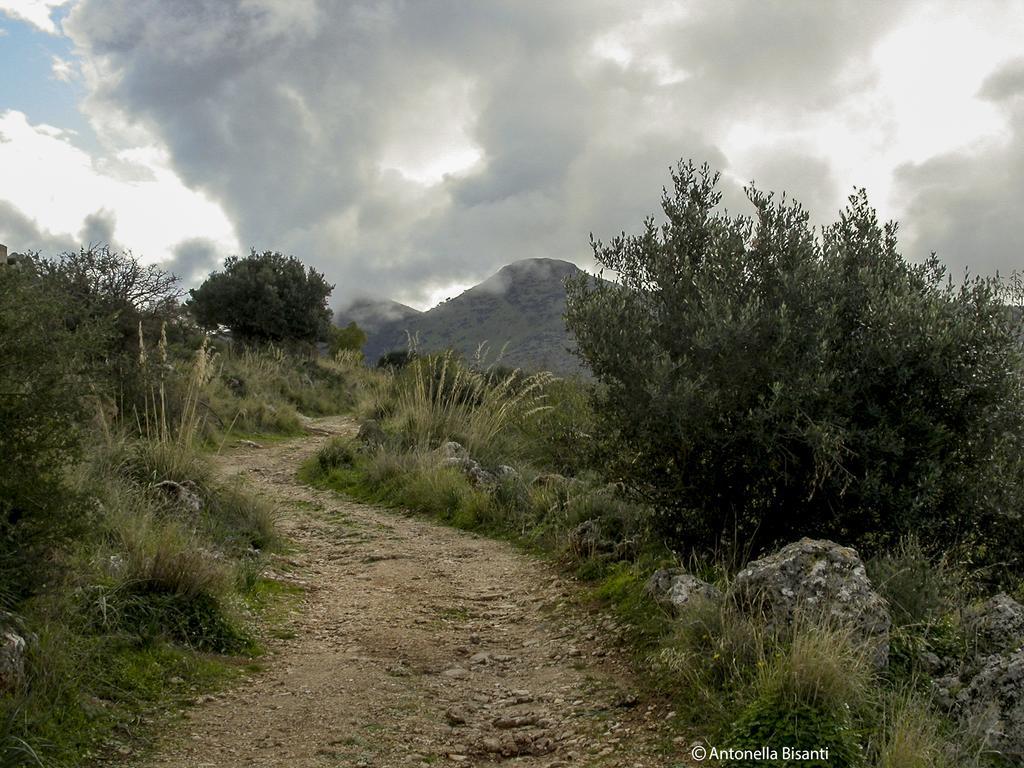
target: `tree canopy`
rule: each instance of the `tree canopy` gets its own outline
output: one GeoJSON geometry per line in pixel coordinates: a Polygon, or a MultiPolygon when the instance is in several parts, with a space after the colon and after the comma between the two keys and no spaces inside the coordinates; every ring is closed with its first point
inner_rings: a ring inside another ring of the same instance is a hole
{"type": "Polygon", "coordinates": [[[236,338],[245,343],[286,342],[313,342],[327,338],[331,315],[327,300],[333,289],[321,273],[311,267],[307,268],[297,258],[270,251],[258,253],[254,248],[247,257],[231,257],[226,260],[223,271],[214,272],[199,288],[191,290],[188,305],[199,325],[208,329],[227,328],[236,338]]]}
{"type": "Polygon", "coordinates": [[[180,300],[183,294],[176,277],[155,264],[144,265],[130,252],[112,250],[109,246],[100,245],[67,252],[54,259],[41,258],[37,255],[30,255],[26,267],[36,272],[51,292],[61,296],[65,324],[73,330],[88,324],[109,324],[112,330],[108,353],[137,353],[140,322],[150,336],[159,334],[161,324],[177,319],[180,313],[180,300]]]}

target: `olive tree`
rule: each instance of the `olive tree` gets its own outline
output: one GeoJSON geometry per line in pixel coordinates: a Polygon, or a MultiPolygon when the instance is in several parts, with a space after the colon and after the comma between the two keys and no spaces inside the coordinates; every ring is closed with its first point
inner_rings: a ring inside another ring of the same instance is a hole
{"type": "Polygon", "coordinates": [[[801,206],[748,188],[754,216],[732,216],[720,210],[719,176],[706,168],[680,162],[662,199],[664,222],[648,217],[641,232],[592,243],[595,260],[612,280],[576,279],[569,284],[567,323],[601,388],[597,411],[617,479],[656,506],[660,528],[673,545],[692,550],[725,549],[741,556],[801,535],[827,536],[872,550],[910,531],[943,543],[959,542],[987,558],[1002,556],[1020,541],[1018,514],[1021,485],[1020,443],[1024,421],[1020,335],[997,280],[973,278],[953,283],[935,256],[912,265],[898,253],[896,224],[881,225],[863,192],[853,195],[836,223],[816,233],[801,206]]]}

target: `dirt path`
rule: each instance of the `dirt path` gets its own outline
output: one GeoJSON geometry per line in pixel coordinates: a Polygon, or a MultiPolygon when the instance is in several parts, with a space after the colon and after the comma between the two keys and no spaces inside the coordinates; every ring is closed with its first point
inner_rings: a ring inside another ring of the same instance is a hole
{"type": "MultiPolygon", "coordinates": [[[[191,709],[182,724],[162,742],[152,766],[280,766],[284,767],[466,765],[578,766],[671,766],[683,764],[684,746],[672,744],[663,709],[636,701],[625,660],[610,645],[616,629],[610,620],[583,615],[567,603],[568,587],[549,567],[508,545],[308,488],[295,480],[297,468],[328,436],[316,435],[268,447],[242,449],[221,458],[221,469],[272,501],[279,509],[282,527],[299,549],[282,564],[282,578],[300,582],[307,591],[288,622],[290,640],[270,640],[266,671],[191,709]]],[[[352,429],[342,418],[315,422],[325,434],[352,429]]]]}

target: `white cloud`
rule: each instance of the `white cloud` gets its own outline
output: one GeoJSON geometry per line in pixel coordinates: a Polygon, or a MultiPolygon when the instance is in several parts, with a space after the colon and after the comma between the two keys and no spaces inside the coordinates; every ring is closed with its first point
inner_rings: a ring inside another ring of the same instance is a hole
{"type": "Polygon", "coordinates": [[[63,82],[70,82],[76,74],[76,70],[73,62],[55,55],[51,59],[51,74],[54,79],[63,82]]]}
{"type": "MultiPolygon", "coordinates": [[[[0,113],[0,165],[8,176],[20,181],[4,188],[4,199],[25,217],[35,222],[40,229],[75,239],[97,230],[89,225],[102,220],[105,232],[148,262],[173,259],[176,245],[188,238],[203,238],[215,244],[224,256],[239,249],[233,226],[218,205],[202,194],[188,189],[171,169],[165,152],[155,146],[122,152],[114,163],[100,164],[72,143],[68,134],[51,126],[30,123],[24,114],[13,110],[0,113]]],[[[12,233],[3,231],[0,222],[0,239],[16,250],[20,244],[10,240],[12,233]]]]}
{"type": "Polygon", "coordinates": [[[49,34],[58,34],[59,31],[56,24],[52,18],[52,12],[74,0],[0,0],[0,12],[14,19],[26,22],[49,34]]]}

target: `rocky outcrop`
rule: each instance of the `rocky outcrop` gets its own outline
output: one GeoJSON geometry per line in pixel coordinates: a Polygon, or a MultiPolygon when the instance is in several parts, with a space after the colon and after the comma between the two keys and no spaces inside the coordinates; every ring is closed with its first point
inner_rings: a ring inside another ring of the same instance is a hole
{"type": "Polygon", "coordinates": [[[977,655],[987,656],[1018,648],[1024,643],[1024,606],[1004,593],[1000,593],[981,604],[967,609],[963,617],[963,624],[968,636],[974,639],[977,655]]]}
{"type": "Polygon", "coordinates": [[[687,573],[681,567],[657,570],[648,580],[645,586],[645,593],[677,614],[698,601],[718,602],[722,597],[721,592],[713,585],[687,573]]]}
{"type": "Polygon", "coordinates": [[[736,576],[733,586],[739,603],[749,610],[763,610],[769,623],[778,626],[789,625],[802,615],[851,629],[856,637],[868,645],[874,661],[880,668],[887,664],[891,621],[885,601],[874,589],[865,571],[863,563],[855,550],[829,541],[804,538],[785,547],[776,553],[752,562],[736,576]]]}
{"type": "Polygon", "coordinates": [[[1014,764],[1024,759],[1024,646],[1011,653],[989,656],[980,672],[957,694],[955,705],[959,718],[981,733],[987,747],[999,753],[1014,764]]]}

